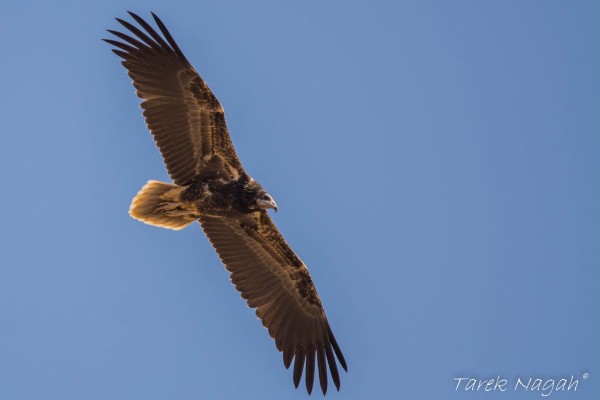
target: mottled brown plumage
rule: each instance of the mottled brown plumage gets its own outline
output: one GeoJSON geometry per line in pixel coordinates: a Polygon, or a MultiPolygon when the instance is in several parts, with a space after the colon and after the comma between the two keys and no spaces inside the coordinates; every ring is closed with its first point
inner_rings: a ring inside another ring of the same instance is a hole
{"type": "Polygon", "coordinates": [[[133,36],[109,29],[119,40],[103,39],[117,48],[112,50],[121,58],[142,101],[146,123],[158,146],[174,184],[149,180],[132,202],[130,214],[135,218],[152,225],[178,230],[198,220],[226,268],[231,274],[231,281],[260,319],[275,340],[278,350],[283,352],[284,365],[288,369],[294,359],[293,380],[297,388],[304,369],[308,393],[312,391],[316,361],[322,393],[327,391],[327,365],[337,390],[341,383],[335,358],[346,369],[346,363],[329,325],[318,295],[307,268],[285,241],[267,213],[267,208],[278,208],[271,196],[245,172],[235,152],[226,126],[223,108],[216,97],[188,61],[160,19],[152,14],[162,36],[140,17],[130,12],[131,17],[140,25],[141,29],[122,19],[117,19],[133,36]]]}

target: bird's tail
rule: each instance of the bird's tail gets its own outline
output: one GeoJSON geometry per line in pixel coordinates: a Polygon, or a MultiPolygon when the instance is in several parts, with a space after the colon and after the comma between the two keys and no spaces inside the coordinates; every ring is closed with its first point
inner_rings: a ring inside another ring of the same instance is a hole
{"type": "Polygon", "coordinates": [[[155,226],[176,230],[181,230],[199,218],[195,209],[192,204],[181,201],[180,195],[187,187],[151,180],[140,190],[133,200],[130,207],[129,213],[132,217],[145,223],[155,226]]]}

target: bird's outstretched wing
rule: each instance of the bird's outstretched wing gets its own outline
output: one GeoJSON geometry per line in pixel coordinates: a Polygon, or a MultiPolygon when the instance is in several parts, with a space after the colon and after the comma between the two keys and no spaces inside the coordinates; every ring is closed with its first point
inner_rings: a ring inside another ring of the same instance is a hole
{"type": "Polygon", "coordinates": [[[228,179],[237,179],[244,171],[234,149],[226,125],[223,108],[215,96],[186,58],[163,23],[156,15],[152,14],[163,36],[159,35],[148,23],[134,13],[129,12],[132,18],[140,25],[141,29],[122,19],[116,18],[133,36],[112,30],[107,30],[121,40],[103,39],[117,48],[112,51],[125,60],[121,63],[127,68],[138,96],[143,100],[141,105],[146,122],[161,152],[168,171],[174,182],[179,185],[187,185],[195,175],[210,178],[222,177],[228,179]]]}
{"type": "Polygon", "coordinates": [[[229,217],[200,217],[200,222],[205,232],[231,276],[232,282],[251,308],[257,308],[256,313],[275,341],[278,350],[283,352],[284,365],[287,369],[295,357],[293,376],[294,384],[298,387],[304,368],[307,391],[312,391],[316,361],[318,367],[319,379],[323,394],[327,389],[327,364],[335,385],[339,391],[340,381],[335,356],[343,368],[347,370],[346,362],[331,330],[314,285],[306,267],[289,246],[271,220],[265,210],[229,217]]]}

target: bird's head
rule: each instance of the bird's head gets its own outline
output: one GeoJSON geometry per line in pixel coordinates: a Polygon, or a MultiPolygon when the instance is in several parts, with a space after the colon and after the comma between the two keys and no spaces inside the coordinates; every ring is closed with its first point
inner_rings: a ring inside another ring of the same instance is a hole
{"type": "Polygon", "coordinates": [[[271,208],[277,212],[278,207],[272,196],[267,193],[262,187],[259,183],[250,177],[247,177],[244,181],[245,202],[250,210],[265,210],[271,208]]]}
{"type": "Polygon", "coordinates": [[[256,204],[257,208],[262,209],[267,209],[271,208],[275,210],[276,213],[278,209],[278,208],[276,203],[272,197],[272,196],[267,193],[264,190],[260,192],[256,198],[256,204]]]}

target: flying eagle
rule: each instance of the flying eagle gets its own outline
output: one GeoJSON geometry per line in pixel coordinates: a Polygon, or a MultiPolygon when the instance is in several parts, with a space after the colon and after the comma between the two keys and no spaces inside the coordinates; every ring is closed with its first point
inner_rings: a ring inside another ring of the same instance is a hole
{"type": "Polygon", "coordinates": [[[346,371],[347,365],[330,327],[320,300],[307,268],[286,242],[267,213],[267,209],[278,210],[274,199],[243,169],[230,139],[221,104],[184,55],[162,21],[151,13],[162,35],[135,13],[128,12],[142,29],[122,19],[116,18],[131,34],[107,30],[121,40],[102,39],[115,47],[112,51],[122,59],[139,97],[146,123],[156,142],[173,183],[149,181],[133,199],[129,212],[132,217],[150,225],[178,230],[198,221],[228,271],[232,282],[251,308],[256,308],[256,314],[275,341],[277,349],[282,352],[285,367],[289,368],[294,358],[293,383],[298,388],[304,368],[307,393],[312,391],[316,361],[323,395],[327,389],[327,365],[335,386],[339,391],[340,379],[335,358],[346,371]]]}

